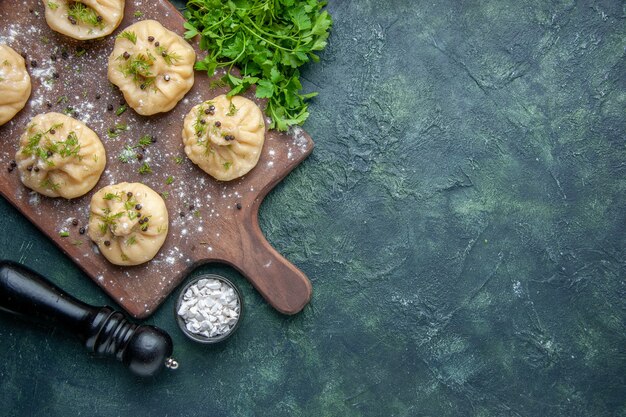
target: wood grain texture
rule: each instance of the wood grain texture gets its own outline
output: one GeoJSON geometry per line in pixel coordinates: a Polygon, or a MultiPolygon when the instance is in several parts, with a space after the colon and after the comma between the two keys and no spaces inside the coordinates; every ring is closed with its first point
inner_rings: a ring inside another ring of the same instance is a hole
{"type": "MultiPolygon", "coordinates": [[[[195,86],[172,111],[146,118],[129,109],[118,117],[114,111],[124,102],[121,93],[108,82],[106,75],[108,54],[113,50],[114,37],[127,26],[141,19],[155,19],[171,30],[182,35],[184,18],[168,1],[127,1],[124,21],[111,37],[89,42],[77,42],[50,30],[46,24],[42,2],[29,0],[24,7],[13,8],[8,1],[0,3],[0,40],[26,56],[34,91],[25,108],[11,121],[0,128],[0,164],[2,168],[0,193],[51,239],[92,279],[135,318],[144,318],[150,315],[194,267],[207,262],[223,262],[239,270],[274,308],[285,314],[298,313],[311,298],[311,285],[306,275],[279,254],[266,240],[258,226],[258,209],[266,194],[311,153],[314,141],[299,127],[286,134],[267,130],[262,154],[257,166],[247,176],[227,183],[216,181],[195,166],[184,154],[181,136],[183,118],[194,105],[227,91],[224,87],[211,88],[207,74],[196,72],[195,86]],[[32,116],[47,111],[74,113],[101,137],[107,152],[107,166],[98,184],[89,194],[74,200],[50,199],[31,192],[21,184],[17,171],[9,172],[5,168],[14,157],[18,146],[18,139],[32,116]],[[79,227],[88,223],[88,208],[91,195],[101,187],[122,181],[141,182],[166,195],[166,203],[170,217],[170,229],[164,245],[152,262],[134,267],[117,267],[107,262],[85,234],[79,234],[79,227]],[[119,158],[125,147],[136,145],[140,137],[147,134],[156,136],[157,142],[145,150],[136,149],[143,159],[122,163],[119,158]],[[129,128],[110,138],[107,132],[118,123],[126,123],[129,128]],[[144,175],[138,174],[138,168],[147,161],[154,172],[144,175]],[[62,239],[58,233],[68,230],[71,236],[62,239]],[[141,18],[134,17],[135,11],[142,11],[141,18]],[[79,220],[79,226],[71,225],[74,218],[79,220]],[[171,176],[175,182],[167,184],[166,179],[171,176]]],[[[244,95],[264,106],[251,92],[244,95]]]]}

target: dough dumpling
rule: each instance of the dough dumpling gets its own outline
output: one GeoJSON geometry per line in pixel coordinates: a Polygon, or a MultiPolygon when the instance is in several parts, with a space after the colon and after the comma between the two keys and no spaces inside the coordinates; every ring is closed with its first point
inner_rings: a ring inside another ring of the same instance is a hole
{"type": "Polygon", "coordinates": [[[150,115],[171,110],[193,86],[194,76],[195,51],[182,37],[162,26],[159,22],[152,20],[145,20],[127,27],[117,38],[108,62],[108,79],[121,90],[127,103],[140,115],[150,115]]]}
{"type": "Polygon", "coordinates": [[[149,261],[156,255],[166,239],[168,228],[168,213],[164,202],[160,195],[147,186],[140,183],[128,183],[124,182],[102,188],[93,195],[90,206],[89,231],[89,236],[98,246],[101,253],[112,263],[118,265],[138,265],[149,261]]]}
{"type": "Polygon", "coordinates": [[[104,147],[96,133],[89,128],[82,122],[60,113],[52,113],[39,114],[31,120],[26,130],[20,138],[20,145],[15,157],[22,182],[25,186],[49,197],[62,197],[70,199],[84,195],[96,185],[105,167],[106,161],[106,156],[104,147]]]}
{"type": "Polygon", "coordinates": [[[221,95],[213,99],[194,106],[184,119],[182,136],[186,154],[198,166],[217,180],[228,181],[243,176],[256,166],[261,154],[265,136],[265,123],[262,112],[258,106],[251,100],[240,96],[229,98],[225,95],[221,95]]]}
{"type": "Polygon", "coordinates": [[[25,105],[31,93],[31,83],[29,75],[26,69],[24,60],[21,55],[8,46],[0,43],[0,126],[12,119],[25,105]]]}
{"type": "Polygon", "coordinates": [[[78,1],[70,0],[43,0],[46,21],[50,28],[57,32],[79,40],[86,40],[98,38],[111,34],[120,24],[124,16],[124,12],[125,0],[82,0],[78,1]]]}

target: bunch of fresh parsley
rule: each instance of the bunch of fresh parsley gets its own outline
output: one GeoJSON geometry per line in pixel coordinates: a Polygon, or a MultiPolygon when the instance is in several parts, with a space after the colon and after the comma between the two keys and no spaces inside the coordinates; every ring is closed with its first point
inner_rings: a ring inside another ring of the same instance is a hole
{"type": "Polygon", "coordinates": [[[189,0],[185,14],[186,39],[201,35],[200,48],[209,52],[205,59],[196,63],[196,70],[206,70],[209,76],[213,76],[218,68],[227,68],[224,80],[231,88],[229,95],[241,93],[251,86],[256,84],[256,97],[268,99],[266,112],[272,119],[271,127],[285,132],[291,125],[302,125],[309,115],[307,100],[318,93],[301,94],[302,87],[298,68],[310,61],[320,61],[316,53],[325,48],[333,18],[323,9],[327,2],[314,0],[189,0]],[[232,71],[234,65],[240,69],[240,76],[236,76],[232,71]]]}

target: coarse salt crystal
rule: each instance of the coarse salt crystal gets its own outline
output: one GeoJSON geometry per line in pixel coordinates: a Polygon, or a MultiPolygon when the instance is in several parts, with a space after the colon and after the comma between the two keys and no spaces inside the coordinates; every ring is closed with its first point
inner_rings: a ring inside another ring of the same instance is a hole
{"type": "Polygon", "coordinates": [[[212,278],[210,279],[203,278],[188,288],[185,292],[177,312],[184,322],[186,328],[189,332],[207,337],[216,337],[230,332],[239,319],[240,309],[239,301],[233,288],[228,284],[212,278]]]}

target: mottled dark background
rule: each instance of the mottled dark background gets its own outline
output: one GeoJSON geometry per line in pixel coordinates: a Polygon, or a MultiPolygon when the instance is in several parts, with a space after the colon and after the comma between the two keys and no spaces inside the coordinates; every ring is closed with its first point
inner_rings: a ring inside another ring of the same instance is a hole
{"type": "MultiPolygon", "coordinates": [[[[319,91],[305,127],[318,144],[312,156],[267,198],[260,214],[262,228],[275,247],[310,276],[315,293],[310,305],[297,317],[284,317],[272,310],[235,271],[218,265],[201,269],[233,278],[243,290],[247,309],[240,331],[220,347],[197,346],[185,340],[174,324],[172,297],[148,322],[167,329],[174,337],[180,369],[147,381],[135,379],[121,366],[88,356],[78,342],[57,331],[32,326],[0,314],[0,415],[340,416],[626,416],[626,243],[624,235],[626,174],[626,6],[622,0],[428,0],[349,0],[329,2],[335,25],[321,63],[304,69],[305,88],[319,91]]],[[[112,303],[88,278],[3,199],[0,203],[0,257],[18,260],[40,271],[74,295],[94,304],[112,303]]]]}

